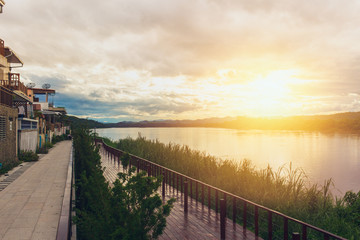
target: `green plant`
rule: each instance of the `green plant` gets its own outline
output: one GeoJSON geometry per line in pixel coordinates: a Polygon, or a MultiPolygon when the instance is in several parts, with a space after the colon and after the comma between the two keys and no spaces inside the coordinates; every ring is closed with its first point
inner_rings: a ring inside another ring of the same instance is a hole
{"type": "Polygon", "coordinates": [[[38,148],[36,151],[37,154],[47,154],[48,152],[48,148],[44,147],[40,147],[42,148],[38,148]]]}
{"type": "Polygon", "coordinates": [[[0,175],[1,175],[8,172],[9,171],[20,164],[20,161],[9,160],[7,161],[2,162],[2,168],[0,170],[0,175]]]}
{"type": "Polygon", "coordinates": [[[112,205],[114,209],[114,217],[116,226],[115,230],[111,235],[112,239],[156,239],[162,234],[166,224],[166,217],[169,215],[175,199],[170,199],[164,206],[160,197],[156,192],[162,182],[162,177],[147,177],[145,172],[141,172],[135,175],[133,174],[137,169],[134,167],[126,173],[118,173],[119,179],[116,180],[112,189],[112,205]]]}
{"type": "Polygon", "coordinates": [[[169,215],[174,200],[169,200],[167,203],[163,204],[160,197],[156,192],[161,183],[162,178],[147,177],[144,173],[134,174],[135,168],[131,169],[126,173],[119,173],[119,178],[114,182],[114,186],[110,188],[109,183],[105,180],[101,166],[100,157],[98,153],[99,149],[93,144],[93,138],[90,134],[89,130],[80,128],[74,131],[74,141],[76,192],[76,209],[77,215],[75,219],[77,226],[77,239],[156,239],[164,230],[166,223],[165,217],[169,215]]]}
{"type": "Polygon", "coordinates": [[[67,135],[63,134],[64,135],[58,135],[53,137],[52,140],[52,144],[56,144],[56,143],[67,139],[67,135]]]}
{"type": "Polygon", "coordinates": [[[38,161],[39,158],[37,154],[32,151],[21,151],[18,157],[19,157],[19,160],[25,162],[38,161]]]}
{"type": "Polygon", "coordinates": [[[129,154],[130,153],[124,153],[126,154],[122,155],[120,159],[122,164],[123,168],[127,169],[128,165],[129,165],[130,159],[131,158],[129,154]]]}

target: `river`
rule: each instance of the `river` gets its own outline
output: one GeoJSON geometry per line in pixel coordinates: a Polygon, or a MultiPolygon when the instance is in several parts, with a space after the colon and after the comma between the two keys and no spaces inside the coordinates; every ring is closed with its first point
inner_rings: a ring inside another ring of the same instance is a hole
{"type": "Polygon", "coordinates": [[[140,134],[148,139],[157,139],[161,142],[166,143],[170,142],[183,145],[188,145],[189,147],[223,159],[230,159],[235,161],[239,161],[245,158],[250,160],[258,169],[267,167],[268,165],[274,169],[277,169],[283,166],[289,168],[290,161],[293,167],[303,169],[307,176],[310,182],[322,185],[326,179],[332,178],[335,186],[332,190],[333,195],[338,196],[342,196],[347,190],[360,191],[360,135],[354,134],[326,134],[313,132],[293,131],[269,131],[247,130],[239,130],[216,128],[110,128],[106,129],[95,129],[99,135],[116,140],[128,137],[136,138],[140,134]]]}

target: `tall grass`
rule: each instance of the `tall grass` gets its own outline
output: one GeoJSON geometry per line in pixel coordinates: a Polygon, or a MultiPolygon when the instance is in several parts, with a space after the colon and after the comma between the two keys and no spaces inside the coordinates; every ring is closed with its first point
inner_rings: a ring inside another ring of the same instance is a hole
{"type": "Polygon", "coordinates": [[[108,139],[104,139],[106,143],[117,148],[159,164],[214,186],[288,215],[349,239],[360,239],[360,193],[346,193],[354,199],[351,203],[346,197],[334,199],[331,193],[330,188],[333,184],[331,179],[325,181],[323,185],[312,184],[308,185],[306,175],[303,170],[295,168],[291,165],[274,170],[269,166],[263,169],[257,170],[250,160],[245,159],[239,162],[227,160],[221,160],[215,157],[202,152],[190,149],[188,146],[175,144],[171,143],[167,144],[162,143],[157,140],[149,140],[139,135],[137,139],[126,138],[113,142],[108,139]]]}

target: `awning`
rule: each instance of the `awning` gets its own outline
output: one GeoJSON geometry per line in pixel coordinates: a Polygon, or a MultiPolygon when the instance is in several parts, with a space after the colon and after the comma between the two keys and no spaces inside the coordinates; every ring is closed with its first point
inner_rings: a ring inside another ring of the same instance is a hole
{"type": "Polygon", "coordinates": [[[47,115],[61,115],[61,113],[59,112],[50,111],[46,110],[44,110],[43,109],[42,114],[47,115]]]}
{"type": "Polygon", "coordinates": [[[6,47],[4,48],[5,52],[5,56],[6,56],[9,63],[16,63],[24,65],[23,64],[23,63],[20,59],[15,53],[15,52],[8,47],[6,47]]]}
{"type": "Polygon", "coordinates": [[[36,88],[31,88],[33,92],[33,94],[47,94],[45,93],[50,94],[55,94],[55,90],[53,89],[36,88]]]}
{"type": "Polygon", "coordinates": [[[13,101],[16,102],[28,102],[32,103],[31,99],[26,95],[22,92],[17,90],[13,90],[14,96],[14,97],[13,101]]]}

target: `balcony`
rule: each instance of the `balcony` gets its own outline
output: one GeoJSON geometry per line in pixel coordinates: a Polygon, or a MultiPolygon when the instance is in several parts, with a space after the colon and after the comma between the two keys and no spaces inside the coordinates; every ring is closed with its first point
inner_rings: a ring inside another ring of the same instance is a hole
{"type": "Polygon", "coordinates": [[[13,97],[12,92],[5,88],[1,86],[0,87],[0,104],[3,105],[7,106],[8,107],[12,107],[13,103],[13,97]]]}
{"type": "Polygon", "coordinates": [[[20,81],[20,74],[18,73],[9,73],[9,80],[0,80],[0,85],[4,87],[12,90],[16,90],[21,92],[27,95],[27,89],[25,85],[20,81]]]}

